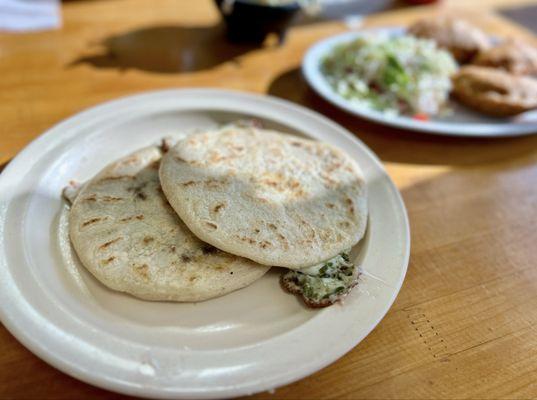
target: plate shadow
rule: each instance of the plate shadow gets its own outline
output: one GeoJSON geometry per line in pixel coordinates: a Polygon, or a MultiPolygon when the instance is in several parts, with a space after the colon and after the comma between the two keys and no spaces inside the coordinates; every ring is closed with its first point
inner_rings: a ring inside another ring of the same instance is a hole
{"type": "Polygon", "coordinates": [[[69,66],[87,64],[97,68],[113,68],[121,70],[134,69],[158,73],[172,73],[197,71],[212,68],[228,61],[239,62],[238,57],[260,47],[254,44],[237,44],[227,41],[224,24],[205,26],[181,26],[177,25],[145,27],[110,36],[99,42],[90,44],[89,55],[83,55],[71,62],[69,66]]]}
{"type": "Polygon", "coordinates": [[[5,162],[0,164],[0,173],[6,168],[10,161],[11,160],[9,160],[5,162]]]}

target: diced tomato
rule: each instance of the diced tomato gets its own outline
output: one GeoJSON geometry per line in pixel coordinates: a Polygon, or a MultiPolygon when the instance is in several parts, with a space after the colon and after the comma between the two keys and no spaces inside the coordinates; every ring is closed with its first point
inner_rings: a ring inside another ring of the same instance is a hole
{"type": "Polygon", "coordinates": [[[415,119],[421,121],[427,121],[429,120],[429,116],[427,114],[421,113],[417,113],[412,117],[415,119]]]}

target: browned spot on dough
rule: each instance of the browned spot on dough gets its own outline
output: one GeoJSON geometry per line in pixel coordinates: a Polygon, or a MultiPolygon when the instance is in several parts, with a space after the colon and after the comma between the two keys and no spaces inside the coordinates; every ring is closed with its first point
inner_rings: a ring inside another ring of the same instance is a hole
{"type": "Polygon", "coordinates": [[[255,230],[254,228],[254,232],[256,233],[260,233],[260,230],[256,228],[255,230]]]}
{"type": "Polygon", "coordinates": [[[184,159],[176,155],[172,158],[178,162],[183,163],[185,163],[188,162],[184,159]]]}
{"type": "Polygon", "coordinates": [[[103,244],[98,248],[100,249],[105,249],[114,243],[122,239],[120,238],[122,237],[118,237],[118,238],[111,240],[103,244]]]}
{"type": "Polygon", "coordinates": [[[294,193],[294,197],[302,197],[306,195],[306,192],[301,188],[297,190],[294,193]]]}
{"type": "Polygon", "coordinates": [[[102,178],[99,182],[109,181],[125,179],[127,179],[131,180],[136,178],[133,176],[127,175],[123,175],[121,176],[111,176],[102,178]]]}
{"type": "Polygon", "coordinates": [[[104,265],[106,265],[113,261],[116,257],[114,256],[112,256],[105,260],[103,260],[100,262],[104,265]]]}
{"type": "Polygon", "coordinates": [[[346,228],[350,227],[350,223],[347,221],[342,221],[338,222],[338,224],[340,227],[346,228]]]}
{"type": "Polygon", "coordinates": [[[268,247],[273,245],[271,244],[273,243],[266,241],[264,241],[260,243],[261,248],[263,248],[263,249],[268,247]]]}
{"type": "Polygon", "coordinates": [[[82,200],[82,201],[95,202],[96,200],[96,195],[94,194],[91,195],[83,199],[82,200]]]}
{"type": "Polygon", "coordinates": [[[149,268],[147,264],[143,264],[143,265],[135,267],[135,272],[137,273],[145,279],[149,279],[149,268]]]}
{"type": "Polygon", "coordinates": [[[339,162],[335,162],[331,164],[326,168],[327,173],[328,172],[332,172],[341,167],[341,163],[339,162]]]}
{"type": "Polygon", "coordinates": [[[299,220],[299,224],[307,228],[309,232],[308,236],[312,239],[315,238],[315,234],[316,236],[315,230],[311,227],[312,226],[305,221],[306,220],[300,219],[299,220]]]}
{"type": "Polygon", "coordinates": [[[351,199],[347,197],[345,201],[348,206],[348,210],[350,214],[354,214],[354,207],[352,199],[351,199]]]}
{"type": "MultiPolygon", "coordinates": [[[[99,217],[95,217],[97,218],[93,218],[82,223],[83,228],[84,227],[93,224],[102,220],[104,219],[99,217]]],[[[106,218],[106,217],[104,218],[105,220],[106,218]]]]}
{"type": "Polygon", "coordinates": [[[133,219],[142,220],[144,219],[144,215],[140,214],[139,215],[126,217],[120,219],[119,221],[121,222],[125,222],[129,221],[133,219]]]}
{"type": "Polygon", "coordinates": [[[246,238],[243,238],[243,240],[249,242],[251,244],[257,243],[255,242],[257,241],[253,239],[248,237],[244,237],[246,238]]]}
{"type": "Polygon", "coordinates": [[[303,147],[303,144],[300,142],[296,141],[292,141],[290,144],[295,147],[303,147]]]}
{"type": "Polygon", "coordinates": [[[247,242],[251,244],[257,243],[257,241],[249,237],[245,236],[243,236],[235,235],[235,237],[244,242],[247,242]]]}
{"type": "Polygon", "coordinates": [[[182,261],[185,263],[187,263],[191,261],[192,260],[191,257],[185,254],[182,254],[180,258],[181,258],[181,262],[182,261]]]}
{"type": "Polygon", "coordinates": [[[283,156],[283,154],[282,150],[278,147],[272,147],[274,148],[269,148],[268,150],[270,153],[271,154],[277,157],[279,157],[283,156]]]}
{"type": "Polygon", "coordinates": [[[193,282],[199,278],[198,276],[190,276],[189,279],[190,282],[193,282]]]}
{"type": "Polygon", "coordinates": [[[332,209],[336,206],[332,203],[326,203],[326,206],[331,209],[332,209]]]}
{"type": "Polygon", "coordinates": [[[217,229],[218,227],[217,225],[211,222],[206,221],[205,224],[211,228],[213,229],[217,229]]]}
{"type": "Polygon", "coordinates": [[[176,247],[177,246],[174,245],[170,246],[170,248],[171,252],[175,252],[176,251],[176,247]]]}
{"type": "Polygon", "coordinates": [[[334,180],[327,174],[323,172],[320,175],[323,180],[323,181],[325,184],[325,186],[332,187],[336,186],[337,184],[338,183],[334,180]]]}
{"type": "Polygon", "coordinates": [[[150,242],[154,241],[154,238],[150,236],[146,236],[146,238],[145,236],[143,240],[144,244],[152,243],[150,242]]]}
{"type": "Polygon", "coordinates": [[[191,180],[183,183],[180,184],[183,186],[188,186],[192,185],[196,183],[196,182],[191,180]]]}
{"type": "MultiPolygon", "coordinates": [[[[271,229],[275,231],[277,238],[278,236],[279,241],[284,247],[286,249],[290,248],[289,247],[288,241],[284,235],[277,231],[277,227],[273,224],[268,224],[268,225],[271,229]]],[[[271,245],[271,243],[266,241],[265,241],[261,243],[261,247],[265,248],[267,245],[271,245]]]]}
{"type": "Polygon", "coordinates": [[[120,197],[110,196],[104,196],[102,199],[102,201],[107,202],[115,202],[123,200],[124,199],[120,197]]]}
{"type": "Polygon", "coordinates": [[[294,197],[300,197],[306,194],[301,185],[299,181],[293,178],[286,178],[283,174],[279,173],[275,173],[273,174],[267,174],[260,178],[259,181],[260,184],[273,189],[279,192],[290,191],[294,197]]]}
{"type": "Polygon", "coordinates": [[[224,204],[220,203],[216,205],[213,210],[215,213],[219,212],[224,206],[224,204]]]}
{"type": "Polygon", "coordinates": [[[212,152],[210,156],[209,155],[209,160],[214,163],[232,158],[231,156],[226,156],[222,155],[217,152],[212,152]]]}
{"type": "Polygon", "coordinates": [[[158,161],[154,161],[150,166],[150,168],[155,169],[153,170],[158,170],[159,168],[159,164],[161,163],[157,160],[158,161]]]}
{"type": "Polygon", "coordinates": [[[228,183],[227,179],[216,179],[212,178],[202,182],[209,188],[218,188],[222,186],[222,185],[226,185],[228,183]]]}
{"type": "Polygon", "coordinates": [[[325,230],[324,230],[319,233],[320,240],[321,239],[323,241],[328,241],[330,238],[330,234],[325,230]]]}

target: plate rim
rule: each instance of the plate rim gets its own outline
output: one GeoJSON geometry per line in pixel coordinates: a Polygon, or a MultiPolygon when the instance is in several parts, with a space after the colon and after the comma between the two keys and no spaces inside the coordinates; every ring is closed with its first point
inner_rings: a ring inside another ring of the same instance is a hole
{"type": "MultiPolygon", "coordinates": [[[[285,107],[302,114],[311,119],[317,119],[333,128],[348,139],[355,141],[385,176],[387,185],[399,208],[404,226],[404,243],[401,258],[403,266],[398,280],[386,306],[364,334],[356,338],[341,352],[323,362],[302,370],[298,374],[292,375],[286,379],[281,379],[275,384],[265,380],[260,387],[243,386],[233,391],[189,393],[167,392],[150,388],[141,391],[135,387],[128,387],[112,379],[106,380],[82,368],[78,368],[38,343],[38,341],[25,332],[15,319],[11,318],[6,310],[12,301],[0,303],[0,320],[13,336],[33,353],[52,366],[69,375],[92,385],[121,393],[146,397],[173,398],[184,396],[200,398],[228,397],[267,390],[297,381],[321,369],[334,362],[353,348],[375,328],[391,307],[401,289],[408,267],[410,252],[410,231],[407,212],[401,194],[387,173],[378,157],[358,138],[342,127],[320,114],[299,105],[274,97],[238,91],[204,88],[190,88],[188,89],[170,89],[144,92],[108,101],[86,109],[56,124],[25,147],[6,167],[0,175],[0,188],[5,185],[8,179],[34,150],[48,141],[54,142],[54,137],[81,118],[101,113],[109,108],[118,107],[125,103],[141,101],[168,95],[196,95],[209,96],[215,93],[241,97],[262,102],[267,105],[274,104],[285,107]]],[[[0,220],[0,251],[5,252],[4,228],[5,220],[3,216],[0,220]]],[[[0,262],[0,278],[7,271],[7,261],[3,258],[0,262]]],[[[9,298],[7,292],[1,291],[0,298],[9,298]]],[[[6,281],[0,279],[0,284],[7,285],[6,281]]],[[[0,202],[0,212],[4,205],[0,202]]],[[[23,295],[21,299],[26,301],[23,295]]]]}
{"type": "Polygon", "coordinates": [[[406,116],[387,116],[379,111],[369,109],[364,106],[362,111],[333,91],[326,81],[319,69],[319,62],[322,56],[337,44],[374,32],[400,33],[405,31],[405,27],[397,26],[362,28],[358,30],[351,30],[324,38],[316,42],[308,48],[302,59],[301,72],[310,87],[321,97],[333,105],[357,117],[383,125],[404,130],[443,136],[482,138],[499,138],[525,136],[537,133],[537,122],[507,123],[452,123],[444,121],[418,121],[406,116]]]}

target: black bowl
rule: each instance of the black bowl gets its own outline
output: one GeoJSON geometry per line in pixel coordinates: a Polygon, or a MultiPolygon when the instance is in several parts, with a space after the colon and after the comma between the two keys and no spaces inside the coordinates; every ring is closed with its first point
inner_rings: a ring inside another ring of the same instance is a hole
{"type": "Polygon", "coordinates": [[[246,0],[236,0],[232,3],[231,10],[223,10],[223,5],[226,0],[214,0],[217,6],[226,23],[228,36],[232,41],[241,42],[262,43],[268,34],[274,33],[278,36],[280,44],[284,40],[286,29],[300,10],[300,5],[296,2],[280,5],[265,5],[246,0]]]}

